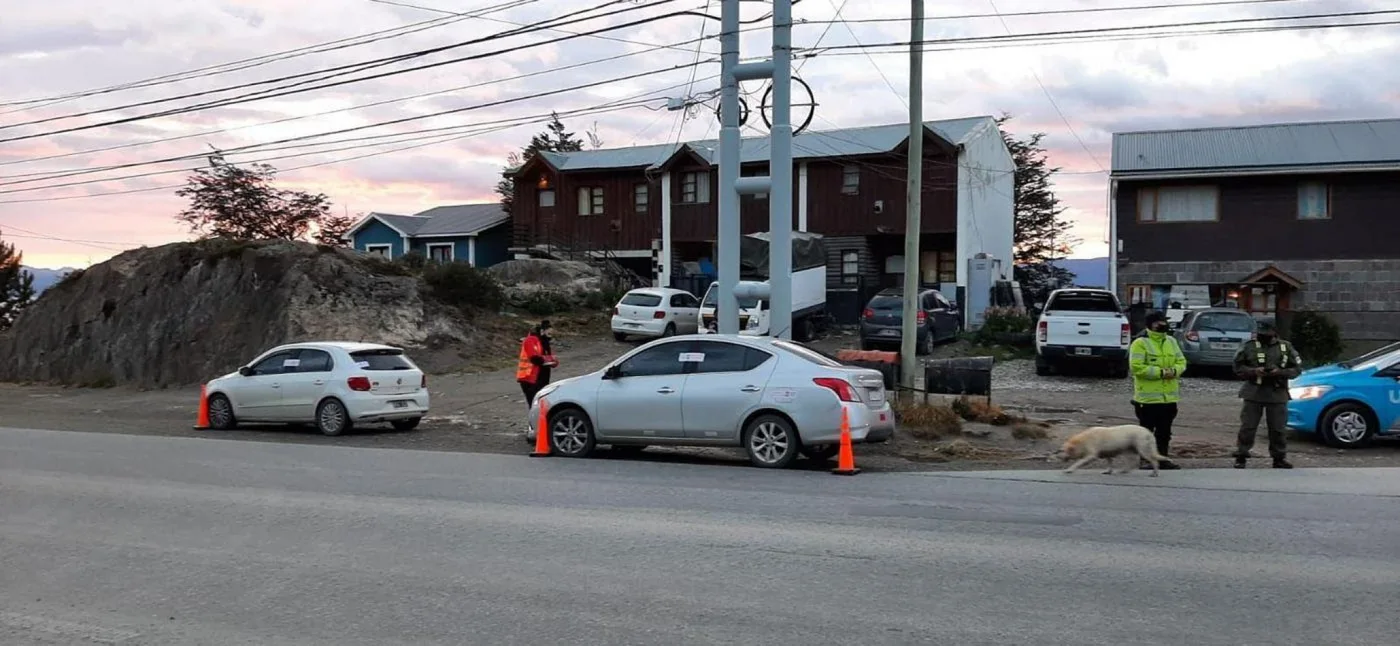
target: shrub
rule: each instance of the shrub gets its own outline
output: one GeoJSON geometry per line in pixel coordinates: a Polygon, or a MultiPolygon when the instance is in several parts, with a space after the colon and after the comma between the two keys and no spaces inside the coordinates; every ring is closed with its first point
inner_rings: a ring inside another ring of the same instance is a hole
{"type": "Polygon", "coordinates": [[[413,274],[403,265],[385,258],[381,256],[369,254],[357,254],[358,259],[370,273],[382,276],[409,276],[413,274]]]}
{"type": "Polygon", "coordinates": [[[421,252],[415,250],[403,255],[394,261],[411,272],[417,273],[423,270],[426,266],[428,261],[425,255],[421,252]]]}
{"type": "Polygon", "coordinates": [[[987,401],[979,399],[973,400],[966,397],[960,397],[951,404],[950,408],[964,420],[997,426],[1006,426],[1023,419],[1018,416],[1008,413],[999,407],[987,401]]]}
{"type": "Polygon", "coordinates": [[[462,308],[485,309],[498,309],[504,301],[504,296],[501,286],[488,274],[462,261],[430,265],[425,268],[423,279],[434,295],[446,303],[462,308]]]}
{"type": "Polygon", "coordinates": [[[1339,326],[1328,316],[1320,312],[1308,310],[1303,310],[1295,313],[1289,329],[1289,337],[1299,353],[1307,363],[1314,365],[1330,363],[1340,357],[1344,349],[1339,326]]]}
{"type": "Polygon", "coordinates": [[[896,403],[895,412],[902,431],[918,439],[932,440],[962,433],[962,418],[952,407],[922,403],[896,403]]]}
{"type": "Polygon", "coordinates": [[[615,306],[626,292],[626,290],[612,289],[603,289],[586,294],[583,300],[582,307],[589,310],[596,311],[608,310],[615,306]]]}
{"type": "Polygon", "coordinates": [[[547,292],[538,292],[530,295],[521,302],[519,306],[530,314],[538,316],[548,316],[567,311],[573,309],[573,305],[566,296],[547,292]]]}
{"type": "Polygon", "coordinates": [[[1029,316],[1023,309],[1011,307],[992,307],[985,311],[983,324],[974,334],[974,340],[980,345],[1022,345],[1030,342],[1033,322],[1029,316]]]}
{"type": "Polygon", "coordinates": [[[1044,424],[1025,421],[1021,421],[1013,424],[1011,428],[1011,434],[1015,439],[1030,440],[1048,439],[1050,435],[1049,430],[1044,424]]]}

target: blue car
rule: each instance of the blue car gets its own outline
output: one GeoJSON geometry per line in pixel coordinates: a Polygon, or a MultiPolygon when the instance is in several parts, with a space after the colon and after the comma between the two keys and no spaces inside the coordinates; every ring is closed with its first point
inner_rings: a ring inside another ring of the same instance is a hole
{"type": "Polygon", "coordinates": [[[1364,446],[1377,436],[1400,435],[1400,343],[1394,343],[1353,359],[1308,370],[1289,383],[1291,400],[1288,405],[1288,427],[1301,433],[1317,434],[1326,445],[1341,448],[1354,448],[1364,446]]]}

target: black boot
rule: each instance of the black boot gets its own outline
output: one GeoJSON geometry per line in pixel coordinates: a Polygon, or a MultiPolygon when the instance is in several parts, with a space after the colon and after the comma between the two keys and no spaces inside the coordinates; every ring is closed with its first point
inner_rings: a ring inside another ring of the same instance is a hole
{"type": "Polygon", "coordinates": [[[1236,457],[1233,465],[1235,469],[1245,469],[1247,465],[1247,458],[1243,457],[1236,457]]]}
{"type": "Polygon", "coordinates": [[[1293,465],[1284,458],[1280,457],[1281,458],[1274,458],[1272,466],[1277,469],[1290,469],[1294,468],[1293,465]]]}

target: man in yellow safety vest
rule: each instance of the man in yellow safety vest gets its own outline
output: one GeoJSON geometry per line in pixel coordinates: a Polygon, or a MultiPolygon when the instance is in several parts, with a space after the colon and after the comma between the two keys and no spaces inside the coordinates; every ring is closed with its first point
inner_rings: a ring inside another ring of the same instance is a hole
{"type": "MultiPolygon", "coordinates": [[[[1156,439],[1158,454],[1168,457],[1173,422],[1178,413],[1180,378],[1186,369],[1186,358],[1169,332],[1167,315],[1159,311],[1153,311],[1146,316],[1147,333],[1134,340],[1129,349],[1129,365],[1134,385],[1133,405],[1139,425],[1151,431],[1156,439]]],[[[1171,470],[1181,468],[1169,459],[1160,463],[1160,469],[1171,470]]],[[[1143,468],[1152,468],[1144,461],[1143,468]]]]}

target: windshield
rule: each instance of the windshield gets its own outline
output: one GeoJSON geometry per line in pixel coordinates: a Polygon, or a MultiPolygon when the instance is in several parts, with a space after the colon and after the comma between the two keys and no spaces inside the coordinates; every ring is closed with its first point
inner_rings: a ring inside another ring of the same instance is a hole
{"type": "MultiPolygon", "coordinates": [[[[706,293],[702,302],[702,307],[712,308],[716,307],[718,287],[713,285],[706,293]]],[[[740,309],[752,309],[757,307],[759,301],[755,298],[740,298],[739,303],[740,309]]]]}
{"type": "Polygon", "coordinates": [[[1344,368],[1351,368],[1376,359],[1400,350],[1400,342],[1396,342],[1348,360],[1340,362],[1338,365],[1344,368]]]}
{"type": "Polygon", "coordinates": [[[846,365],[835,358],[800,342],[784,340],[773,341],[773,345],[790,353],[808,360],[819,365],[830,367],[841,367],[846,365]]]}
{"type": "Polygon", "coordinates": [[[1084,292],[1066,292],[1054,296],[1046,306],[1045,311],[1118,313],[1120,309],[1116,299],[1113,295],[1106,293],[1084,292]]]}
{"type": "Polygon", "coordinates": [[[1255,328],[1255,322],[1252,316],[1246,314],[1224,313],[1207,313],[1199,315],[1193,326],[1199,329],[1205,329],[1222,332],[1253,332],[1255,328]]]}

